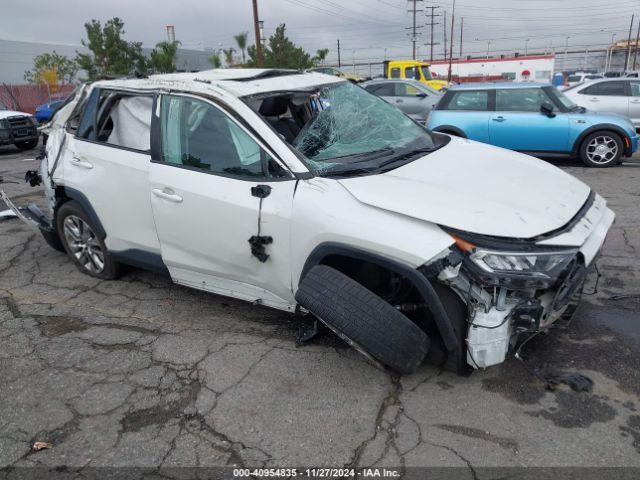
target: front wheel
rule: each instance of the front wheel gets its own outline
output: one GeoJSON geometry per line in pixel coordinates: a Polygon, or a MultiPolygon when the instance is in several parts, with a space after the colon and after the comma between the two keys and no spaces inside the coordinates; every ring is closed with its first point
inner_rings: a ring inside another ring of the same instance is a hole
{"type": "Polygon", "coordinates": [[[622,139],[618,134],[607,131],[595,132],[587,136],[582,143],[580,149],[580,157],[583,163],[589,167],[602,168],[609,167],[620,163],[624,152],[624,144],[622,139]]]}
{"type": "Polygon", "coordinates": [[[117,277],[118,267],[108,251],[103,239],[96,233],[97,229],[79,204],[74,201],[69,201],[61,206],[57,214],[57,225],[58,235],[67,253],[79,270],[88,275],[103,279],[113,279],[117,277]]]}
{"type": "Polygon", "coordinates": [[[15,143],[16,147],[21,150],[29,150],[35,148],[38,144],[38,138],[30,140],[23,141],[19,141],[15,143]]]}

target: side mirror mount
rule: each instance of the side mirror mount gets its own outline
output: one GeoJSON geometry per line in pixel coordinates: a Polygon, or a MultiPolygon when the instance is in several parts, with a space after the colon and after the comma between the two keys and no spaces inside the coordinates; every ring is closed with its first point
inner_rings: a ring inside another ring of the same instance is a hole
{"type": "Polygon", "coordinates": [[[427,97],[428,95],[426,93],[422,92],[419,92],[415,94],[415,96],[420,98],[423,99],[427,97]]]}
{"type": "Polygon", "coordinates": [[[541,113],[545,115],[550,118],[552,118],[556,116],[554,112],[554,106],[549,102],[543,102],[540,108],[541,113]]]}

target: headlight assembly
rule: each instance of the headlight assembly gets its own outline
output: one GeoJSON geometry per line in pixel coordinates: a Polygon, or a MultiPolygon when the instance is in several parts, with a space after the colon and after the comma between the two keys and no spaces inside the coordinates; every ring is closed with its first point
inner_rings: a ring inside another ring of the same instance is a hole
{"type": "Polygon", "coordinates": [[[569,264],[575,257],[577,252],[574,250],[558,252],[502,252],[477,249],[467,258],[487,273],[498,275],[513,275],[544,280],[555,280],[558,276],[569,264]]]}
{"type": "Polygon", "coordinates": [[[507,251],[478,247],[464,240],[456,238],[456,245],[466,254],[464,261],[467,268],[482,284],[492,286],[503,286],[513,289],[545,289],[551,287],[577,258],[577,249],[557,250],[552,251],[541,249],[536,251],[535,246],[531,246],[525,251],[507,251]]]}

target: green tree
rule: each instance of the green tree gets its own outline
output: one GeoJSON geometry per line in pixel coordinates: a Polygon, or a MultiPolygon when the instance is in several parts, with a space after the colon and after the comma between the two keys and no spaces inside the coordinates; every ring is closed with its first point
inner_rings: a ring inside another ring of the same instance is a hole
{"type": "Polygon", "coordinates": [[[108,20],[103,27],[99,21],[94,19],[85,24],[87,40],[82,40],[82,44],[89,49],[91,53],[77,53],[76,60],[79,67],[87,72],[89,81],[106,76],[118,76],[144,72],[148,69],[146,59],[142,52],[141,42],[129,42],[123,39],[124,32],[124,22],[117,17],[108,20]]]}
{"type": "Polygon", "coordinates": [[[78,66],[75,61],[65,56],[58,54],[54,49],[53,53],[44,53],[33,58],[33,69],[25,72],[24,77],[27,82],[35,84],[48,83],[51,78],[55,76],[57,83],[64,84],[68,84],[72,82],[78,70],[78,66]]]}
{"type": "Polygon", "coordinates": [[[325,49],[320,49],[316,51],[316,55],[314,56],[313,60],[316,65],[318,64],[322,64],[323,65],[326,58],[329,52],[329,48],[323,48],[325,49]]]}
{"type": "Polygon", "coordinates": [[[221,68],[221,64],[222,64],[219,52],[217,51],[212,54],[212,55],[208,57],[208,61],[215,69],[221,68]]]}
{"type": "MultiPolygon", "coordinates": [[[[264,49],[264,64],[266,68],[305,69],[314,66],[314,62],[309,54],[302,48],[295,45],[285,34],[286,24],[280,24],[276,29],[275,33],[270,37],[267,45],[264,49]]],[[[248,50],[249,57],[248,66],[257,66],[255,47],[249,47],[248,50]]]]}
{"type": "Polygon", "coordinates": [[[242,61],[244,65],[246,62],[246,50],[247,46],[248,32],[245,31],[238,34],[234,36],[237,45],[241,52],[242,56],[242,61]]]}
{"type": "Polygon", "coordinates": [[[223,53],[225,57],[225,61],[227,65],[227,67],[230,67],[234,65],[234,55],[235,49],[233,48],[228,48],[230,49],[225,49],[224,48],[223,53]]]}
{"type": "Polygon", "coordinates": [[[156,73],[171,73],[176,71],[176,59],[178,48],[181,42],[177,41],[171,42],[165,41],[158,43],[150,55],[149,65],[156,73]]]}

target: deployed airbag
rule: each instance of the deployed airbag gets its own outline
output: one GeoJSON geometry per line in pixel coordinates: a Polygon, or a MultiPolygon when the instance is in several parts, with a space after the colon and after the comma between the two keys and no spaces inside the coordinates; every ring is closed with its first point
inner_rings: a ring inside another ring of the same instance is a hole
{"type": "Polygon", "coordinates": [[[109,136],[107,143],[114,145],[146,151],[150,149],[150,127],[153,101],[152,97],[144,96],[133,96],[131,97],[124,97],[120,99],[115,107],[111,110],[110,115],[113,125],[113,129],[109,136]]]}

